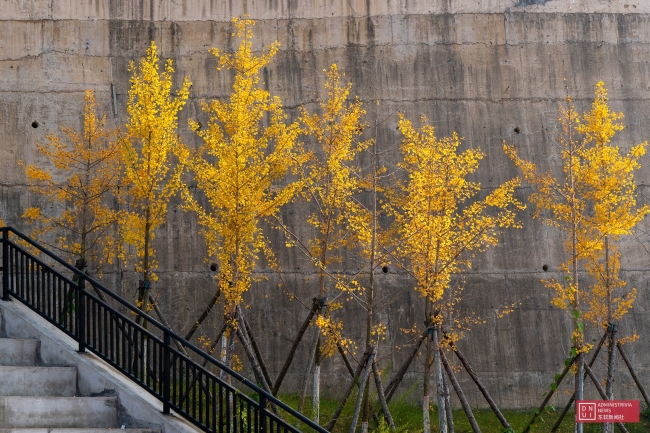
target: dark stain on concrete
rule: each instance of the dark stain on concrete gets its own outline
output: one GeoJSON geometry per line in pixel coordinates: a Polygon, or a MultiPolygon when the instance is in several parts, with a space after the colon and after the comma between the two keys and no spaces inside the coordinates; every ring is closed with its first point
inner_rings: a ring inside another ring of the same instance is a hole
{"type": "Polygon", "coordinates": [[[550,1],[552,0],[519,0],[517,4],[514,6],[518,7],[522,7],[534,5],[544,5],[550,1]]]}

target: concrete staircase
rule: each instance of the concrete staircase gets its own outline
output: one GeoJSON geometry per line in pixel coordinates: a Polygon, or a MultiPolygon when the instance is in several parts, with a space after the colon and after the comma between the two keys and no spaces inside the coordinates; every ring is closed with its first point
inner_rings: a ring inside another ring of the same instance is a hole
{"type": "MultiPolygon", "coordinates": [[[[0,338],[0,433],[11,432],[33,433],[58,432],[107,432],[118,427],[118,402],[116,396],[93,397],[77,397],[77,367],[39,367],[38,347],[40,342],[35,339],[22,339],[0,338]]],[[[153,433],[157,430],[141,429],[124,429],[130,433],[153,433]]]]}
{"type": "MultiPolygon", "coordinates": [[[[116,429],[130,433],[160,433],[160,430],[133,428],[121,429],[118,420],[119,401],[116,395],[89,397],[78,396],[77,375],[77,367],[57,366],[40,366],[39,351],[40,342],[36,339],[22,339],[0,338],[0,433],[82,433],[107,433],[116,429]]],[[[0,336],[4,334],[0,328],[0,336]]]]}
{"type": "Polygon", "coordinates": [[[78,352],[78,343],[16,300],[9,302],[0,300],[0,433],[103,433],[120,431],[123,424],[125,433],[200,433],[199,429],[175,414],[165,415],[160,401],[93,354],[78,352]]]}

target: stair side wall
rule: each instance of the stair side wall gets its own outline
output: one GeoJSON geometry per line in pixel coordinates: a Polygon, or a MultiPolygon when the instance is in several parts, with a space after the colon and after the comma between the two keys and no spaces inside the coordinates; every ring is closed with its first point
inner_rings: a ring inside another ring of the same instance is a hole
{"type": "Polygon", "coordinates": [[[84,396],[117,394],[120,406],[119,417],[121,423],[126,423],[126,427],[160,429],[164,433],[196,433],[200,431],[176,416],[166,416],[162,414],[162,404],[145,391],[136,386],[118,372],[90,353],[81,354],[77,352],[78,346],[74,340],[64,335],[52,325],[46,322],[26,307],[17,301],[8,302],[0,301],[0,310],[4,319],[7,336],[14,338],[37,338],[41,341],[40,360],[42,365],[55,365],[76,366],[78,373],[78,395],[84,396]]]}

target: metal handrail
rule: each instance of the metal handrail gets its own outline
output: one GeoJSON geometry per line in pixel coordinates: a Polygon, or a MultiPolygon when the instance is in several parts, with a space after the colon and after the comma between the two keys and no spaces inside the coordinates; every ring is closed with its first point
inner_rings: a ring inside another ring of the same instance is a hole
{"type": "MultiPolygon", "coordinates": [[[[92,319],[84,313],[84,305],[98,305],[107,310],[104,315],[109,314],[112,319],[133,331],[133,338],[137,338],[136,332],[163,348],[162,373],[170,376],[169,365],[171,355],[187,364],[187,368],[205,375],[206,368],[173,348],[170,343],[172,339],[221,370],[259,396],[259,403],[247,397],[246,404],[256,406],[259,412],[259,431],[265,433],[269,422],[274,422],[284,428],[297,433],[297,429],[266,409],[267,404],[280,408],[292,417],[319,433],[329,433],[325,429],[262,389],[246,378],[203,351],[108,289],[94,279],[57,256],[35,241],[12,227],[2,227],[2,252],[3,290],[2,299],[8,300],[10,295],[19,300],[46,319],[53,323],[53,319],[10,289],[19,282],[10,280],[13,270],[10,264],[10,254],[19,254],[37,265],[42,272],[46,271],[69,287],[69,290],[75,290],[75,300],[79,306],[79,312],[75,312],[75,335],[59,323],[55,324],[66,333],[78,339],[80,352],[88,349],[115,366],[136,383],[144,388],[163,402],[164,412],[168,414],[171,407],[191,422],[209,432],[213,431],[181,409],[183,400],[177,406],[169,397],[171,377],[162,378],[164,388],[160,393],[145,385],[125,370],[125,366],[117,365],[109,359],[112,355],[100,352],[86,341],[86,322],[92,319]],[[161,339],[129,317],[117,310],[103,300],[84,290],[86,281],[101,292],[143,319],[143,323],[149,323],[164,334],[161,339]],[[63,275],[8,238],[12,233],[64,267],[75,275],[78,282],[63,275]]],[[[221,387],[226,387],[226,392],[237,392],[232,387],[215,376],[213,380],[221,387]]],[[[147,370],[150,365],[144,365],[147,370]]],[[[227,431],[232,432],[229,427],[227,431]]]]}

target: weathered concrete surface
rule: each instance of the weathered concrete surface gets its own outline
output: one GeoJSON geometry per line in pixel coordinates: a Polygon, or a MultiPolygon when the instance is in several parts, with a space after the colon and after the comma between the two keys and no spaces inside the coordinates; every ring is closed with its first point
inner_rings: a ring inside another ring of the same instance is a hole
{"type": "MultiPolygon", "coordinates": [[[[650,3],[645,1],[572,0],[312,1],[279,0],[241,1],[14,1],[0,0],[0,217],[20,228],[23,209],[42,200],[26,191],[25,179],[17,162],[41,162],[33,145],[62,124],[80,125],[84,90],[94,89],[102,106],[112,116],[111,84],[116,86],[117,123],[123,123],[128,86],[127,62],[141,58],[149,41],[155,39],[164,57],[172,58],[179,74],[192,79],[191,99],[181,117],[181,137],[193,147],[200,143],[186,125],[187,118],[205,119],[198,102],[229,94],[229,75],[215,72],[216,63],[207,48],[234,49],[230,16],[246,12],[258,20],[256,48],[278,39],[282,45],[274,63],[265,70],[265,82],[295,115],[298,106],[314,109],[323,84],[323,70],[336,61],[366,105],[368,124],[377,121],[376,140],[387,165],[392,167],[400,158],[396,111],[401,110],[413,119],[424,113],[442,136],[457,130],[469,147],[481,147],[487,154],[476,176],[486,191],[519,173],[501,151],[502,139],[515,144],[523,156],[559,173],[559,157],[553,143],[558,105],[571,93],[579,109],[587,109],[596,81],[603,80],[609,88],[612,109],[625,112],[627,129],[616,135],[623,149],[650,138],[647,107],[650,100],[650,3]]],[[[525,228],[504,233],[501,245],[476,259],[466,276],[464,312],[474,312],[488,322],[469,331],[461,347],[502,407],[533,407],[562,366],[569,349],[570,319],[549,304],[550,294],[538,280],[550,276],[565,259],[557,232],[530,218],[530,209],[521,215],[525,228]],[[497,321],[498,308],[519,301],[515,312],[497,321]]],[[[215,290],[195,218],[175,208],[157,237],[161,279],[155,289],[176,330],[186,330],[215,290]]],[[[273,376],[278,373],[288,346],[306,312],[300,303],[287,301],[270,270],[261,266],[259,272],[269,275],[269,282],[258,283],[246,300],[251,306],[248,313],[273,376]]],[[[382,364],[400,362],[408,348],[395,353],[389,349],[407,341],[399,329],[422,323],[423,306],[408,277],[391,264],[378,278],[382,308],[378,314],[390,329],[382,350],[382,364]]],[[[636,330],[645,336],[650,330],[643,320],[650,307],[648,296],[648,224],[643,225],[636,238],[623,244],[625,276],[640,292],[633,312],[620,324],[621,336],[636,330]]],[[[314,267],[295,250],[286,250],[280,234],[272,233],[285,272],[283,279],[291,291],[308,306],[314,294],[314,267]]],[[[338,359],[324,362],[325,391],[336,394],[347,373],[338,359]]],[[[311,233],[305,222],[310,206],[298,203],[283,211],[283,218],[301,235],[311,233]]],[[[645,383],[650,383],[650,367],[644,362],[650,349],[647,338],[627,348],[645,383]]],[[[133,298],[136,276],[127,270],[123,287],[116,272],[109,270],[104,277],[128,298],[133,298]]],[[[283,390],[295,390],[300,380],[307,349],[303,347],[283,390]]],[[[362,310],[350,303],[344,316],[350,336],[361,342],[361,329],[353,329],[362,310]]],[[[478,392],[465,375],[459,375],[474,405],[484,405],[478,392]]],[[[619,376],[620,396],[637,397],[626,374],[619,376]]],[[[645,194],[650,178],[649,162],[637,177],[645,194]]],[[[208,337],[220,326],[216,315],[200,332],[208,337]]],[[[419,361],[408,377],[413,381],[422,381],[419,361]]],[[[344,267],[355,272],[359,265],[351,256],[344,267]]],[[[522,186],[517,195],[524,200],[531,190],[522,186]]],[[[375,127],[367,129],[367,137],[375,136],[375,127]]],[[[568,398],[561,392],[556,404],[568,398]]],[[[367,155],[359,163],[367,168],[367,155]]]]}
{"type": "Polygon", "coordinates": [[[270,19],[285,18],[310,19],[385,15],[491,13],[522,11],[528,12],[573,13],[650,13],[650,5],[642,0],[377,0],[317,0],[306,2],[295,0],[243,0],[239,1],[221,0],[70,0],[52,2],[48,0],[3,0],[1,4],[2,20],[27,20],[104,19],[113,18],[131,20],[166,21],[227,20],[232,16],[248,14],[255,19],[270,19]]]}
{"type": "Polygon", "coordinates": [[[14,339],[0,338],[0,365],[7,366],[32,366],[37,365],[38,355],[39,341],[35,339],[14,339]]]}
{"type": "Polygon", "coordinates": [[[114,427],[117,419],[117,397],[109,397],[80,398],[72,397],[42,397],[0,396],[0,426],[7,428],[48,427],[89,428],[107,428],[114,427]]]}
{"type": "Polygon", "coordinates": [[[2,381],[0,381],[0,395],[9,396],[52,396],[71,397],[75,396],[77,389],[77,372],[75,367],[33,367],[0,366],[0,377],[2,377],[2,381]]]}

